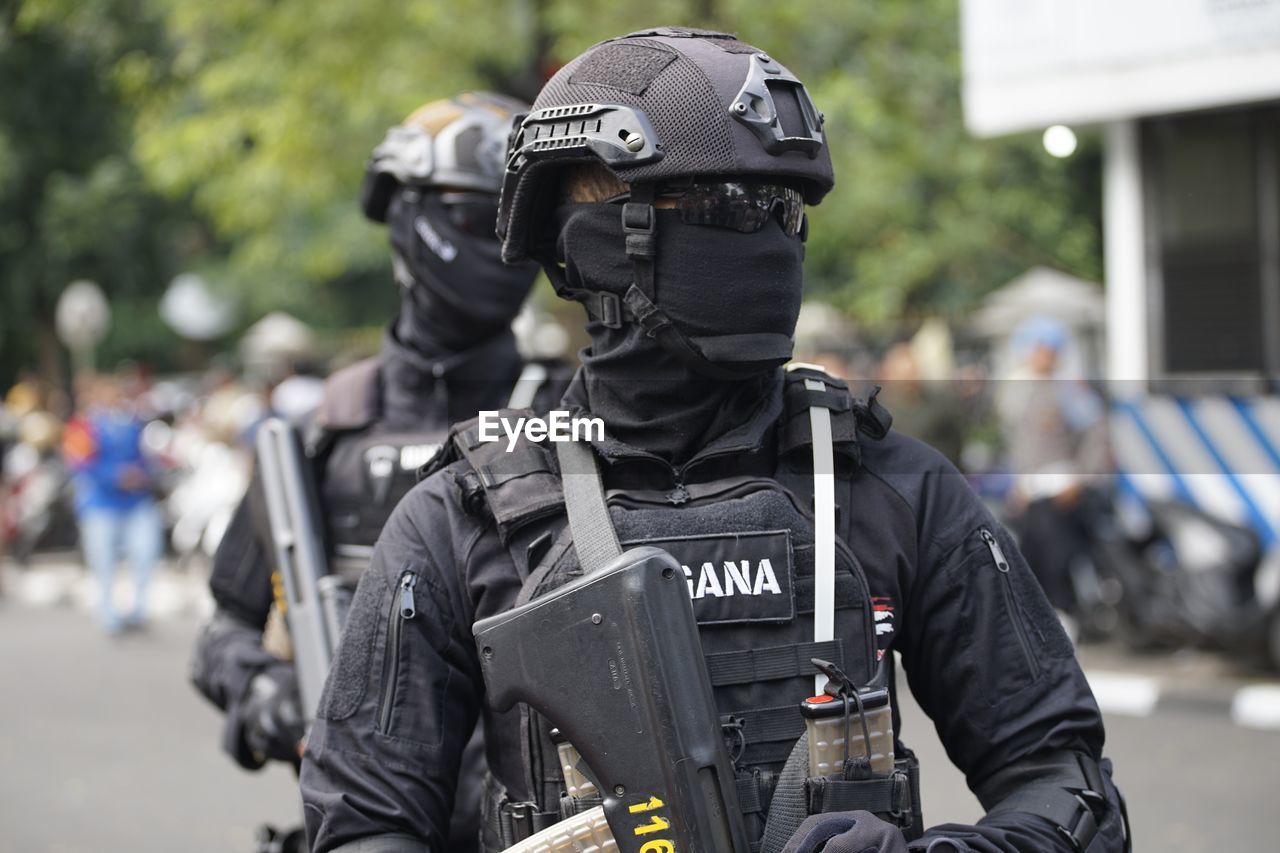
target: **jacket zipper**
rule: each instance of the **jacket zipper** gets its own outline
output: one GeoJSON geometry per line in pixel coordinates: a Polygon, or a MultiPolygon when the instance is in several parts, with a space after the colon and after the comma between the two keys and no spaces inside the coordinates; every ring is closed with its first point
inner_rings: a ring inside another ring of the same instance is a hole
{"type": "Polygon", "coordinates": [[[392,710],[394,705],[400,663],[402,627],[404,622],[416,618],[416,605],[413,593],[419,576],[407,570],[401,575],[397,597],[393,601],[393,606],[389,615],[389,634],[388,641],[389,653],[383,674],[383,692],[380,710],[380,722],[379,731],[389,735],[392,710]]]}
{"type": "Polygon", "coordinates": [[[690,501],[691,496],[685,485],[683,469],[677,470],[673,469],[673,474],[674,488],[665,496],[668,504],[672,506],[680,506],[690,501]]]}
{"type": "Polygon", "coordinates": [[[1025,632],[1020,609],[1016,603],[1009,574],[1010,566],[997,540],[989,529],[983,528],[978,533],[986,545],[1001,576],[1001,587],[1007,611],[1013,624],[1021,651],[1034,679],[1040,676],[1039,664],[1032,652],[1025,632]]]}

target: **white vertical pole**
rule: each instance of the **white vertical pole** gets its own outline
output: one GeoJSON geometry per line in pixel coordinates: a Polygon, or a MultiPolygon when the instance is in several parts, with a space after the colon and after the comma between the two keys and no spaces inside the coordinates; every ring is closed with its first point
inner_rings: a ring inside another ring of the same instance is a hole
{"type": "MultiPolygon", "coordinates": [[[[810,406],[814,477],[815,546],[815,569],[814,641],[819,643],[834,640],[835,580],[835,489],[833,440],[830,411],[823,406],[810,406]]],[[[819,672],[815,677],[814,695],[821,695],[827,678],[819,672]]],[[[805,388],[812,391],[823,391],[825,386],[820,380],[805,379],[805,388]]]]}
{"type": "Polygon", "coordinates": [[[1107,378],[1111,380],[1142,381],[1149,377],[1148,323],[1149,319],[1146,278],[1144,213],[1141,156],[1137,121],[1121,120],[1108,124],[1105,129],[1104,192],[1104,242],[1105,246],[1107,378]]]}

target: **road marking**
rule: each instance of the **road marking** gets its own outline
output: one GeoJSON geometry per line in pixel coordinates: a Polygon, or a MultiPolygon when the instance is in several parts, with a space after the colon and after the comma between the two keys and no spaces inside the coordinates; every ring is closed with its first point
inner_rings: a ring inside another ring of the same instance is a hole
{"type": "Polygon", "coordinates": [[[1280,730],[1280,687],[1268,685],[1253,685],[1239,689],[1232,700],[1231,717],[1234,723],[1244,727],[1260,729],[1280,730]]]}
{"type": "Polygon", "coordinates": [[[34,569],[9,573],[5,579],[6,592],[19,601],[32,606],[46,607],[73,603],[74,590],[85,572],[77,567],[66,566],[34,569]]]}
{"type": "Polygon", "coordinates": [[[1153,678],[1116,673],[1100,672],[1087,672],[1086,676],[1100,709],[1105,713],[1144,717],[1152,715],[1160,698],[1160,689],[1158,680],[1153,678]]]}

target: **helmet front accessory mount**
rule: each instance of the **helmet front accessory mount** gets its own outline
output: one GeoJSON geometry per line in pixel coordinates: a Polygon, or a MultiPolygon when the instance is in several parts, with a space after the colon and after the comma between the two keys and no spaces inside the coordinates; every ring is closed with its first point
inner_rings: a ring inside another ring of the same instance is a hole
{"type": "Polygon", "coordinates": [[[729,109],[731,115],[754,133],[768,153],[777,154],[789,151],[800,151],[812,158],[816,157],[824,145],[823,116],[817,109],[803,84],[792,74],[764,53],[757,53],[749,65],[747,77],[729,109]]]}

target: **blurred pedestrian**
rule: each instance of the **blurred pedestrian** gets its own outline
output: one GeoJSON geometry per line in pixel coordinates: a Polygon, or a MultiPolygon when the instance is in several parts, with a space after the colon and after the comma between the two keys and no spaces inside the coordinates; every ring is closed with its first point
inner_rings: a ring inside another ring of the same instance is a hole
{"type": "MultiPolygon", "coordinates": [[[[16,420],[9,412],[5,402],[0,399],[0,568],[2,569],[8,545],[12,532],[9,526],[8,502],[9,498],[9,485],[7,473],[7,464],[9,451],[16,437],[17,427],[16,420]]],[[[0,571],[0,598],[3,598],[3,570],[0,571]]]]}
{"type": "Polygon", "coordinates": [[[77,413],[64,428],[63,453],[74,477],[75,507],[85,559],[100,587],[98,613],[102,626],[110,635],[144,626],[146,590],[162,548],[162,520],[152,495],[153,475],[143,451],[142,438],[145,421],[135,412],[116,378],[103,376],[83,384],[77,413]],[[123,552],[133,567],[134,587],[133,607],[122,616],[112,603],[116,562],[123,552]]]}
{"type": "Polygon", "coordinates": [[[883,386],[883,400],[893,413],[894,427],[903,433],[919,439],[933,446],[954,464],[959,465],[967,436],[968,414],[968,401],[958,396],[951,383],[943,381],[926,382],[922,377],[918,360],[911,342],[901,342],[889,348],[880,364],[879,379],[883,386]]]}
{"type": "Polygon", "coordinates": [[[247,452],[252,446],[253,428],[269,416],[267,402],[263,391],[223,367],[216,366],[209,369],[203,381],[204,387],[208,390],[201,406],[201,423],[211,439],[247,452]]]}
{"type": "Polygon", "coordinates": [[[1014,345],[1022,364],[1001,384],[996,397],[1010,462],[1015,478],[1014,508],[1021,513],[1016,526],[1022,537],[1022,548],[1054,608],[1071,615],[1077,604],[1069,574],[1072,560],[1086,548],[1088,532],[1077,511],[1091,475],[1109,472],[1105,427],[1105,409],[1100,398],[1083,380],[1066,376],[1061,371],[1061,355],[1070,341],[1066,329],[1054,319],[1038,316],[1025,322],[1014,334],[1014,345]]]}

